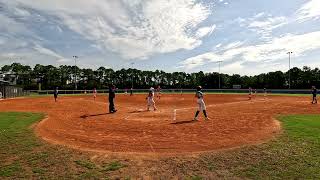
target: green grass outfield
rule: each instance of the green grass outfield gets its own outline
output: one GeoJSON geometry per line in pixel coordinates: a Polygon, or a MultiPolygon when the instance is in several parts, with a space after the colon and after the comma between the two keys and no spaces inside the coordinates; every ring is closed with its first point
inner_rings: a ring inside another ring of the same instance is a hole
{"type": "Polygon", "coordinates": [[[302,115],[282,116],[278,117],[282,124],[284,132],[275,139],[267,143],[245,147],[233,150],[212,153],[208,153],[195,157],[188,157],[160,158],[154,161],[146,160],[142,162],[136,160],[120,159],[110,156],[103,156],[103,158],[93,158],[93,154],[73,150],[58,146],[47,144],[35,137],[33,130],[30,126],[42,119],[45,115],[30,113],[23,113],[8,112],[0,114],[0,179],[41,179],[114,179],[118,178],[125,179],[138,178],[140,173],[152,177],[172,178],[174,176],[184,177],[185,179],[232,178],[269,179],[320,179],[320,115],[302,115]]]}

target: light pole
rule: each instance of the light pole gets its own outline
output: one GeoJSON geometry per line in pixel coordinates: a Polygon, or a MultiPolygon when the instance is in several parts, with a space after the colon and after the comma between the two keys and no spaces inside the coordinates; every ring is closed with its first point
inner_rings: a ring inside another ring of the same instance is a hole
{"type": "Polygon", "coordinates": [[[288,74],[289,72],[288,76],[289,74],[289,80],[288,85],[289,83],[289,89],[291,89],[291,76],[290,72],[291,68],[291,54],[293,54],[293,52],[289,51],[291,52],[287,52],[287,53],[289,56],[289,69],[288,74]]]}
{"type": "MultiPolygon", "coordinates": [[[[133,89],[133,75],[132,73],[131,81],[131,86],[132,84],[131,88],[133,89]]],[[[130,64],[132,68],[132,72],[133,72],[133,65],[136,63],[133,62],[131,63],[130,64]]]]}
{"type": "Polygon", "coordinates": [[[219,89],[221,89],[221,76],[220,78],[221,74],[220,72],[221,64],[223,61],[217,61],[217,62],[219,66],[219,89]]]}
{"type": "Polygon", "coordinates": [[[77,90],[77,62],[78,56],[73,56],[75,64],[75,82],[74,80],[75,86],[75,90],[77,90]]]}

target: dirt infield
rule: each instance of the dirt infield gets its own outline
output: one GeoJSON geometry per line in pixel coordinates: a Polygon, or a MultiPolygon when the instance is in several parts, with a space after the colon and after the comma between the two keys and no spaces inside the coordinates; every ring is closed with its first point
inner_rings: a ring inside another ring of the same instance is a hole
{"type": "Polygon", "coordinates": [[[116,107],[119,111],[114,114],[107,114],[107,96],[99,96],[95,102],[91,96],[61,97],[56,104],[52,97],[16,99],[0,101],[0,111],[43,112],[47,114],[47,118],[38,124],[36,128],[37,134],[47,141],[53,143],[80,149],[100,152],[170,154],[211,151],[262,142],[271,138],[280,131],[280,124],[273,118],[280,114],[307,114],[319,113],[320,109],[318,105],[311,105],[308,97],[290,97],[274,96],[265,98],[261,96],[249,102],[246,95],[206,95],[206,103],[208,107],[208,113],[211,120],[205,121],[201,113],[200,122],[192,122],[196,106],[194,95],[189,94],[179,95],[164,95],[160,100],[156,100],[159,111],[145,112],[146,106],[145,95],[136,95],[132,96],[118,95],[116,101],[116,107]]]}

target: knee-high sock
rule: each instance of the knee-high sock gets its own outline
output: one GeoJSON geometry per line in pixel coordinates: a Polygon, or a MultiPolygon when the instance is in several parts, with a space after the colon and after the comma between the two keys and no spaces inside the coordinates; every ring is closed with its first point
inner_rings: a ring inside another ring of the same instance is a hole
{"type": "Polygon", "coordinates": [[[200,112],[201,111],[197,111],[195,115],[196,118],[199,114],[200,112]]]}
{"type": "Polygon", "coordinates": [[[207,116],[206,110],[203,110],[203,113],[206,118],[207,116]]]}

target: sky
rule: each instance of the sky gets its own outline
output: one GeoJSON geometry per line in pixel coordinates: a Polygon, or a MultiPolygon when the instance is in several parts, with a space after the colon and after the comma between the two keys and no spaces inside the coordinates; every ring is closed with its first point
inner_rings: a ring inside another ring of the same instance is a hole
{"type": "Polygon", "coordinates": [[[254,75],[278,70],[287,71],[289,58],[287,52],[293,52],[291,59],[291,66],[298,67],[309,66],[313,68],[320,67],[320,0],[190,0],[53,0],[43,0],[39,1],[29,0],[0,0],[0,65],[9,64],[16,62],[33,66],[37,64],[61,66],[60,65],[74,65],[73,56],[78,56],[76,64],[82,68],[91,68],[96,69],[102,66],[115,69],[128,68],[135,68],[143,70],[163,70],[167,72],[183,71],[188,73],[201,71],[208,72],[219,72],[219,60],[222,73],[248,75],[254,75]]]}

